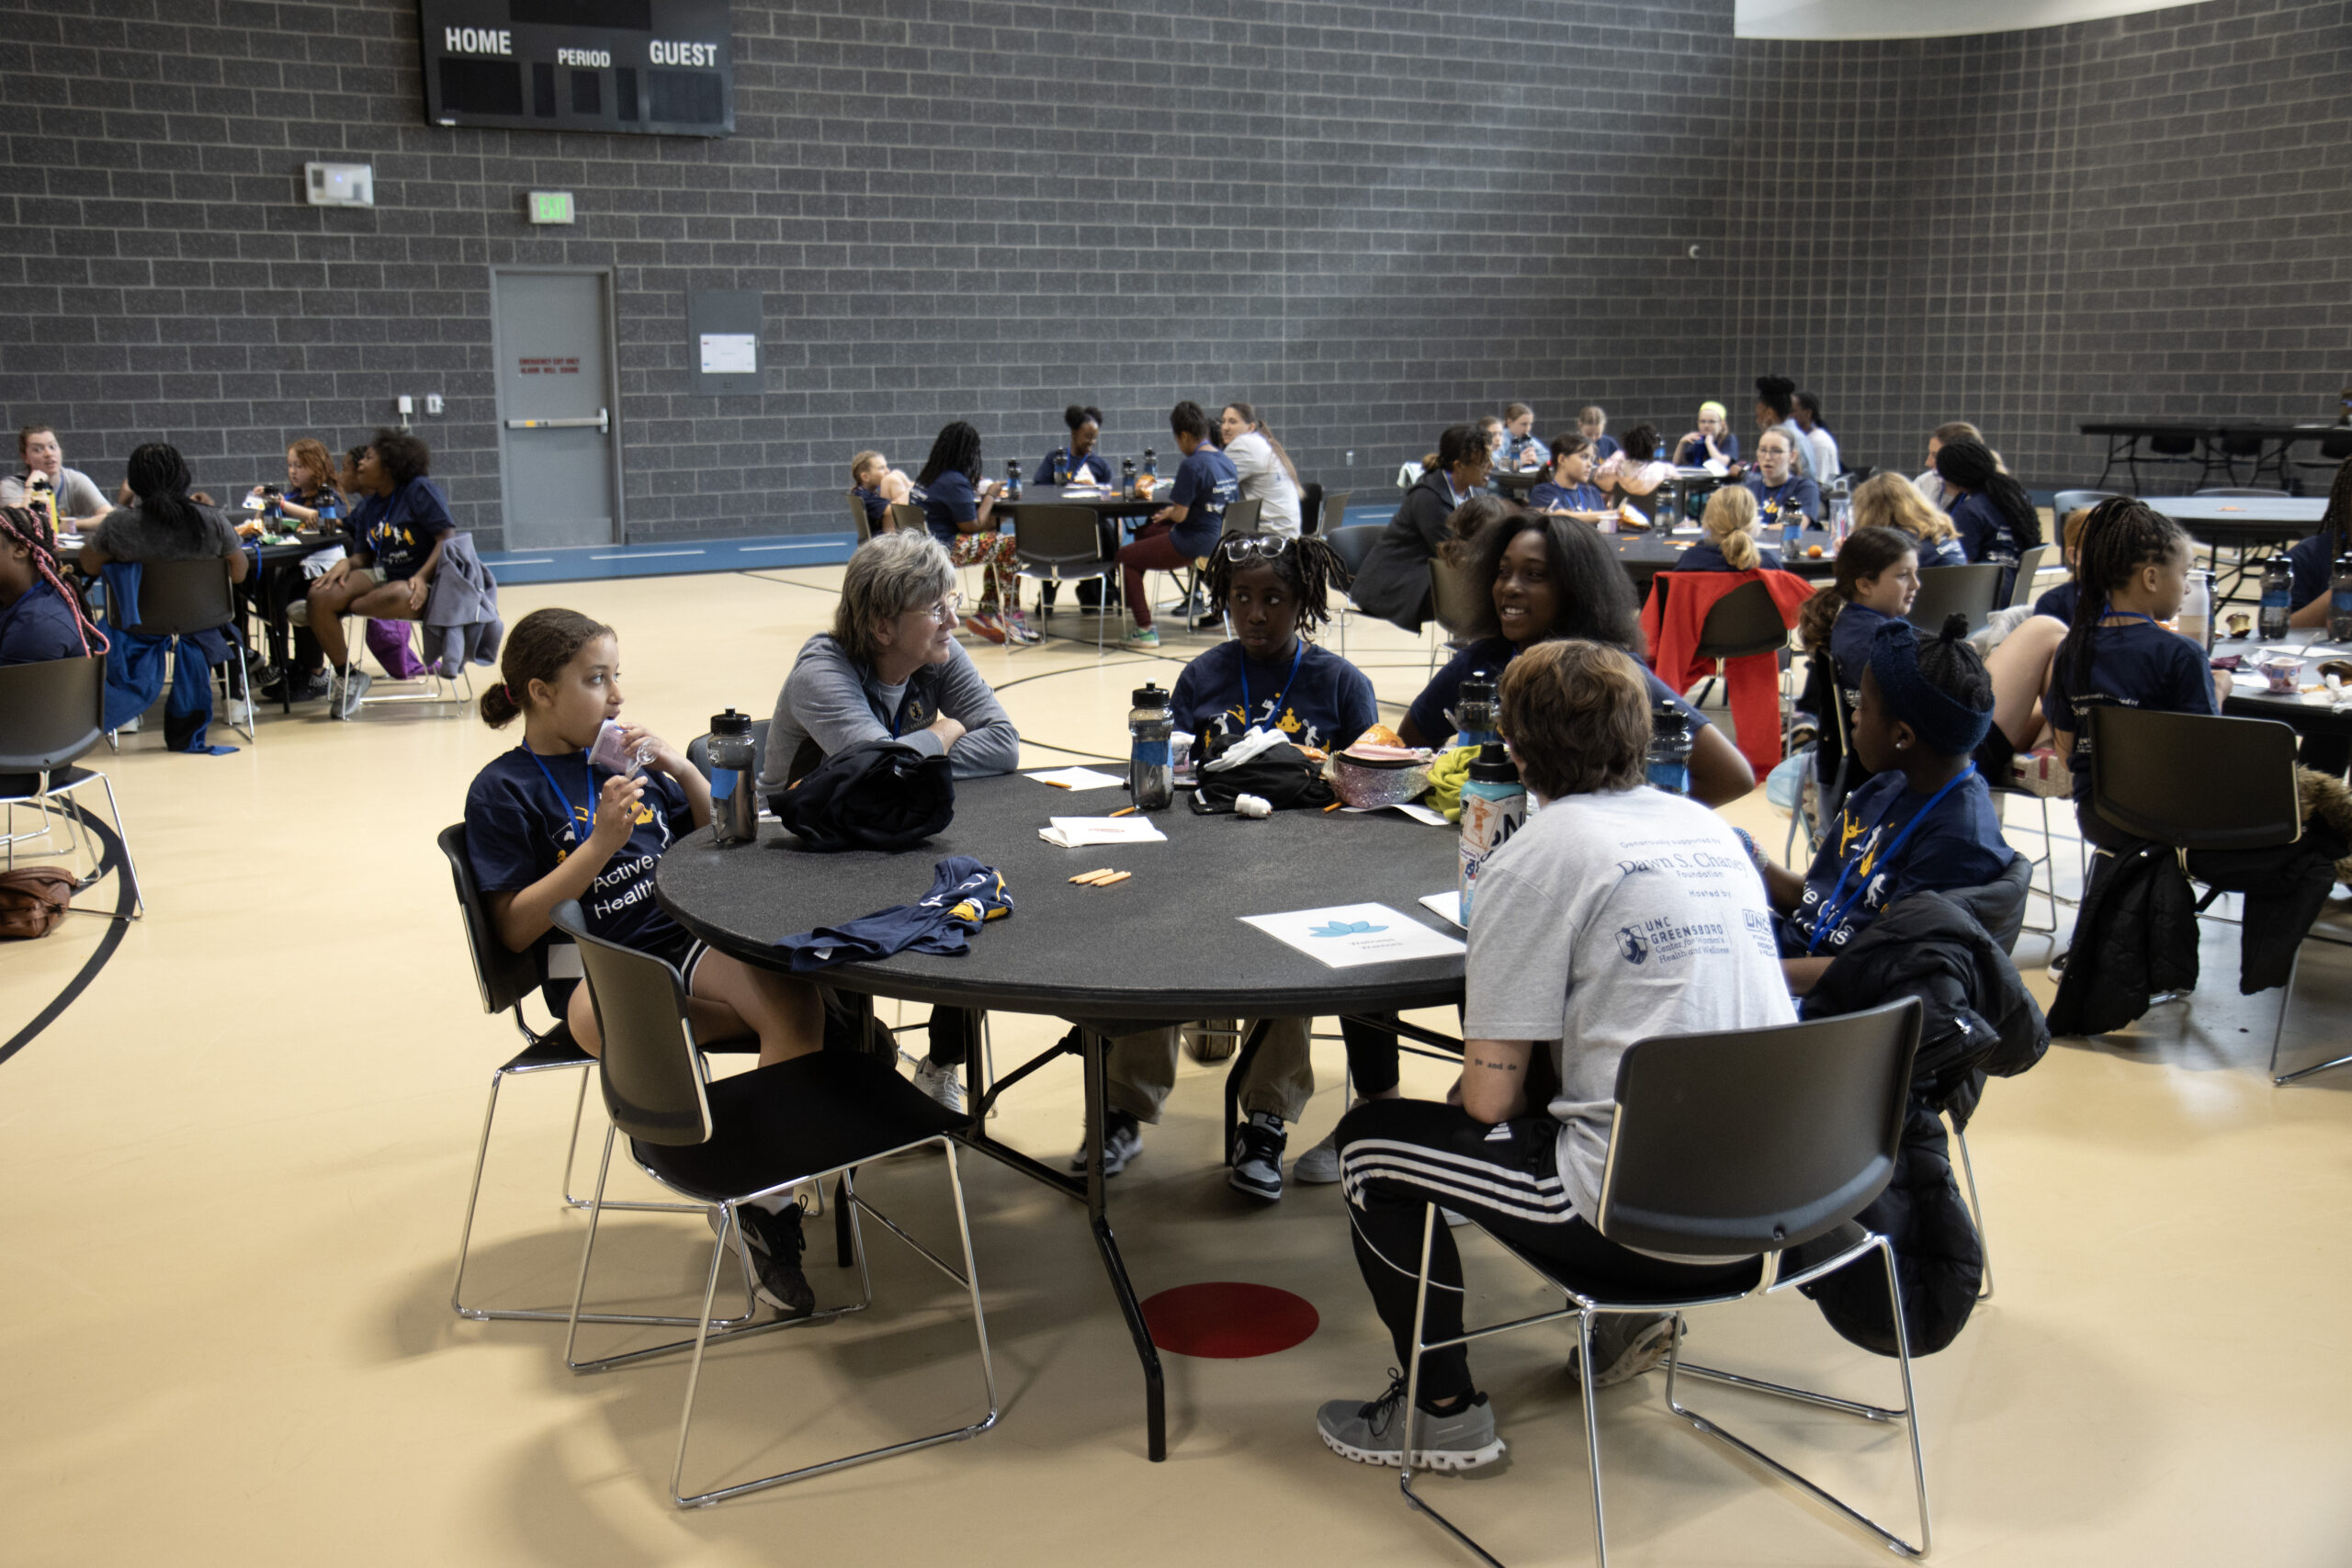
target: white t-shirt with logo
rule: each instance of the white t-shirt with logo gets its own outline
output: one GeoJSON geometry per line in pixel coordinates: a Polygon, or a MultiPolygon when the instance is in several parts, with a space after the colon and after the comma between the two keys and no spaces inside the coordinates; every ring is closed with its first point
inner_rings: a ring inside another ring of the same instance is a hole
{"type": "Polygon", "coordinates": [[[1549,1111],[1561,1123],[1558,1172],[1578,1214],[1598,1222],[1619,1061],[1627,1046],[1649,1037],[1776,1026],[1794,1022],[1763,882],[1730,826],[1713,812],[1686,798],[1643,786],[1625,791],[1561,797],[1532,817],[1482,866],[1467,946],[1465,1037],[1551,1042],[1562,1086],[1549,1111]]]}

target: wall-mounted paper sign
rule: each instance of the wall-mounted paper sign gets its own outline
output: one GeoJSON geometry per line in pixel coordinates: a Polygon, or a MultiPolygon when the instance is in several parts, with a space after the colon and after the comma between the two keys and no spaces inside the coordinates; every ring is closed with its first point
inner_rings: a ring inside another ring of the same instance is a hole
{"type": "Polygon", "coordinates": [[[753,374],[757,369],[757,339],[754,333],[706,333],[700,335],[700,371],[707,375],[753,374]]]}

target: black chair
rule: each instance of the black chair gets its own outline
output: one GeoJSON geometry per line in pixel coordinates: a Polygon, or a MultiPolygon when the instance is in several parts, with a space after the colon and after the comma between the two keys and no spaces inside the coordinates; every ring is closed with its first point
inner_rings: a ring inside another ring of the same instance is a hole
{"type": "Polygon", "coordinates": [[[2275,466],[2283,471],[2285,457],[2285,443],[2274,452],[2266,454],[2267,436],[2257,431],[2242,431],[2224,428],[2220,434],[2213,448],[2224,475],[2233,483],[2237,481],[2236,461],[2248,460],[2251,464],[2249,478],[2258,480],[2265,468],[2275,466]]]}
{"type": "MultiPolygon", "coordinates": [[[[232,655],[220,674],[224,694],[245,703],[245,723],[237,724],[232,707],[229,726],[254,743],[256,720],[247,669],[235,630],[239,616],[235,586],[230,581],[228,560],[218,557],[193,560],[152,561],[141,564],[138,605],[141,621],[123,629],[145,637],[187,636],[207,631],[228,632],[232,655]]],[[[190,656],[185,645],[174,654],[175,658],[190,656]]]]}
{"type": "MultiPolygon", "coordinates": [[[[1023,505],[1014,536],[1017,577],[1050,583],[1092,581],[1104,584],[1103,599],[1109,599],[1108,585],[1119,570],[1114,558],[1104,551],[1101,525],[1093,509],[1080,505],[1040,503],[1023,505]]],[[[1098,656],[1105,649],[1107,627],[1116,612],[1099,605],[1096,609],[1098,656]]]]}
{"type": "Polygon", "coordinates": [[[2096,490],[2062,490],[2053,493],[2053,534],[2061,533],[2065,517],[2075,511],[2093,507],[2106,499],[2129,499],[2123,493],[2096,490]]]}
{"type": "Polygon", "coordinates": [[[910,502],[892,502],[887,508],[888,531],[924,531],[927,527],[925,513],[921,506],[910,502]]]}
{"type": "MultiPolygon", "coordinates": [[[[1869,1011],[1770,1029],[1649,1039],[1631,1046],[1621,1060],[1597,1228],[1611,1241],[1645,1251],[1727,1263],[1754,1258],[1752,1284],[1702,1295],[1615,1299],[1564,1276],[1554,1263],[1505,1247],[1566,1298],[1563,1308],[1467,1331],[1457,1339],[1422,1341],[1437,1205],[1425,1210],[1414,1351],[1408,1372],[1400,1485],[1407,1500],[1490,1564],[1497,1560],[1412,1490],[1415,1423],[1422,1354],[1535,1325],[1575,1319],[1581,1367],[1593,1367],[1592,1318],[1600,1313],[1676,1314],[1666,1366],[1665,1400],[1675,1415],[1841,1513],[1903,1556],[1925,1555],[1932,1540],[1905,1318],[1890,1242],[1849,1222],[1887,1186],[1899,1154],[1923,1010],[1910,998],[1869,1011]],[[1764,1296],[1822,1278],[1876,1251],[1882,1258],[1894,1310],[1903,1403],[1884,1408],[1680,1362],[1681,1311],[1764,1296]],[[1918,1542],[1905,1541],[1809,1480],[1677,1400],[1677,1377],[1686,1374],[1906,1428],[1918,1517],[1918,1542]]],[[[1608,1563],[1597,1400],[1589,1385],[1581,1398],[1593,1497],[1598,1564],[1608,1563]]]]}
{"type": "Polygon", "coordinates": [[[853,491],[844,492],[853,526],[853,536],[857,544],[862,545],[872,536],[875,530],[863,499],[853,491]]]}
{"type": "Polygon", "coordinates": [[[1483,616],[1492,615],[1490,587],[1470,566],[1454,564],[1440,555],[1430,560],[1431,616],[1437,630],[1430,644],[1429,669],[1434,673],[1441,651],[1450,652],[1468,643],[1471,629],[1483,616]]]}
{"type": "MultiPolygon", "coordinates": [[[[1383,525],[1354,525],[1326,530],[1324,537],[1348,572],[1351,581],[1360,574],[1374,547],[1385,529],[1383,525]]],[[[1340,606],[1337,617],[1340,633],[1340,652],[1345,656],[1349,619],[1354,611],[1351,598],[1340,606]]]]}
{"type": "Polygon", "coordinates": [[[2143,461],[2159,468],[2177,468],[2194,464],[2199,467],[2198,482],[2201,483],[2213,468],[2211,457],[2202,453],[2200,434],[2192,431],[2158,431],[2144,434],[2146,454],[2142,451],[2142,437],[2135,437],[2126,451],[2127,468],[2135,495],[2144,491],[2138,468],[2143,461]]]}
{"type": "Polygon", "coordinates": [[[1352,492],[1349,491],[1324,493],[1321,501],[1317,526],[1307,531],[1320,534],[1328,539],[1340,529],[1346,526],[1346,509],[1351,499],[1352,492]]]}
{"type": "MultiPolygon", "coordinates": [[[[2125,832],[2182,852],[2256,850],[2290,845],[2301,837],[2301,813],[2295,774],[2297,732],[2282,722],[2100,705],[2090,712],[2092,804],[2100,819],[2125,832]]],[[[2351,1054],[2282,1076],[2277,1072],[2278,1047],[2300,964],[2300,951],[2282,997],[2270,1053],[2269,1072],[2279,1085],[2352,1061],[2351,1054]]]]}
{"type": "Polygon", "coordinates": [[[2324,471],[2332,476],[2346,459],[2352,459],[2352,427],[2330,430],[2319,437],[2318,459],[2314,460],[2294,459],[2290,465],[2294,469],[2324,471]]]}
{"type": "MultiPolygon", "coordinates": [[[[1720,660],[1782,652],[1788,648],[1789,628],[1768,588],[1760,581],[1751,581],[1732,590],[1715,602],[1702,620],[1696,655],[1720,660]]],[[[1654,581],[1653,592],[1663,595],[1670,591],[1669,573],[1660,573],[1654,581]]],[[[1697,701],[1702,706],[1712,691],[1716,678],[1710,676],[1697,701]]]]}
{"type": "MultiPolygon", "coordinates": [[[[552,943],[544,940],[524,953],[512,951],[499,937],[477,883],[466,848],[463,823],[446,828],[435,840],[450,866],[469,951],[485,1014],[511,1011],[525,1049],[494,1069],[464,1216],[450,1302],[456,1315],[476,1321],[511,1320],[564,1322],[571,1315],[562,1309],[493,1309],[466,1306],[461,1297],[469,1254],[469,1242],[502,1088],[508,1078],[537,1073],[576,1069],[582,1072],[560,1190],[566,1207],[585,1210],[590,1201],[570,1192],[589,1070],[596,1060],[579,1046],[564,1020],[558,1018],[544,1032],[532,1029],[522,1003],[545,982],[552,943]]],[[[635,1314],[599,1314],[589,1321],[674,1326],[691,1325],[692,1318],[635,1314]]],[[[702,1212],[707,1205],[657,1202],[609,1202],[606,1207],[670,1212],[702,1212]]],[[[752,1308],[747,1274],[745,1315],[729,1322],[749,1322],[752,1308]]],[[[566,942],[561,951],[570,955],[574,950],[566,942]]]]}
{"type": "Polygon", "coordinates": [[[1947,617],[1955,613],[1965,614],[1972,632],[1982,627],[1998,605],[2009,567],[1997,561],[1953,567],[1928,568],[1919,570],[1919,588],[1905,619],[1930,637],[1939,633],[1947,617]]]}
{"type": "Polygon", "coordinates": [[[6,807],[6,863],[13,868],[17,842],[47,837],[52,808],[62,819],[77,852],[86,852],[92,868],[78,885],[85,889],[105,874],[106,862],[95,845],[82,846],[78,827],[83,810],[72,793],[95,780],[105,792],[136,918],[144,914],[143,901],[119,807],[106,773],[74,765],[104,739],[105,658],[99,653],[82,657],[0,666],[0,806],[6,807]],[[25,804],[42,816],[41,829],[18,836],[13,829],[17,806],[25,804]]]}
{"type": "Polygon", "coordinates": [[[1262,498],[1243,498],[1231,502],[1222,513],[1221,535],[1252,535],[1261,532],[1262,498]]]}
{"type": "Polygon", "coordinates": [[[1309,481],[1299,488],[1300,532],[1302,536],[1313,536],[1317,532],[1323,512],[1324,491],[1319,482],[1309,481]]]}
{"type": "Polygon", "coordinates": [[[2011,608],[2030,606],[2039,596],[2039,577],[2047,570],[2052,570],[2050,563],[2060,555],[2060,546],[2053,542],[2031,547],[2021,552],[2016,566],[2010,604],[2011,608]]]}
{"type": "Polygon", "coordinates": [[[574,1372],[599,1371],[688,1348],[693,1351],[669,1491],[677,1506],[699,1506],[853,1465],[977,1435],[994,1427],[999,1406],[954,1139],[958,1121],[877,1060],[859,1051],[821,1050],[732,1077],[706,1082],[678,972],[663,961],[587,934],[576,902],[554,910],[554,923],[578,943],[605,1048],[599,1078],[610,1120],[590,1216],[564,1356],[574,1372]],[[865,1309],[873,1298],[860,1216],[868,1214],[966,1291],[969,1300],[987,1397],[986,1417],[964,1426],[690,1495],[682,1483],[699,1377],[707,1346],[865,1309]],[[575,1353],[598,1225],[616,1135],[626,1132],[632,1160],[653,1180],[699,1205],[716,1206],[721,1215],[694,1337],[582,1362],[575,1353]],[[721,1267],[731,1247],[750,1269],[738,1211],[740,1204],[831,1177],[838,1179],[836,1228],[846,1241],[842,1262],[858,1267],[863,1294],[855,1304],[715,1331],[710,1315],[721,1267]],[[964,1261],[959,1273],[855,1191],[854,1167],[932,1144],[944,1154],[964,1261]]]}

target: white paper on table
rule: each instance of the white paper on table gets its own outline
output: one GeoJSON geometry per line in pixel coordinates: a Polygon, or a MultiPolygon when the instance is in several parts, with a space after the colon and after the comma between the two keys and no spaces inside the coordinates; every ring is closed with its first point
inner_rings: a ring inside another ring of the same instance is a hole
{"type": "Polygon", "coordinates": [[[1082,766],[1073,766],[1060,769],[1037,772],[1023,775],[1038,782],[1075,791],[1123,786],[1126,781],[1124,777],[1082,766]]]}
{"type": "Polygon", "coordinates": [[[1420,897],[1419,902],[1458,929],[1466,930],[1466,925],[1461,918],[1459,890],[1420,897]]]}
{"type": "Polygon", "coordinates": [[[1721,457],[1709,457],[1702,466],[1707,472],[1719,479],[1727,476],[1729,469],[1729,463],[1721,457]]]}
{"type": "Polygon", "coordinates": [[[1238,918],[1329,967],[1351,967],[1380,963],[1460,955],[1465,951],[1464,944],[1384,905],[1374,903],[1238,918]]]}
{"type": "Polygon", "coordinates": [[[1050,818],[1051,827],[1040,830],[1040,837],[1046,841],[1066,848],[1164,841],[1166,836],[1145,817],[1112,818],[1057,817],[1050,818]]]}
{"type": "Polygon", "coordinates": [[[1441,812],[1414,802],[1401,802],[1376,807],[1342,807],[1342,814],[1364,814],[1383,810],[1393,810],[1405,815],[1413,819],[1431,826],[1445,827],[1452,826],[1441,812]]]}

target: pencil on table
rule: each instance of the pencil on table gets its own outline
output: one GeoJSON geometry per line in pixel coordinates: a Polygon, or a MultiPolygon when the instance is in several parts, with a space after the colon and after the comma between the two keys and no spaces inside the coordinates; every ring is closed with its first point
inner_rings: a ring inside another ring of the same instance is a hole
{"type": "Polygon", "coordinates": [[[1100,868],[1090,872],[1072,876],[1067,880],[1074,884],[1088,884],[1113,874],[1114,868],[1100,868]]]}
{"type": "Polygon", "coordinates": [[[1107,814],[1111,818],[1123,818],[1134,814],[1138,810],[1138,807],[1132,806],[1107,814]]]}
{"type": "Polygon", "coordinates": [[[1340,801],[1334,801],[1321,809],[1326,814],[1340,809],[1344,803],[1340,801]]]}
{"type": "Polygon", "coordinates": [[[1106,887],[1129,879],[1133,873],[1121,871],[1097,881],[1091,885],[1097,887],[1106,887]]]}

